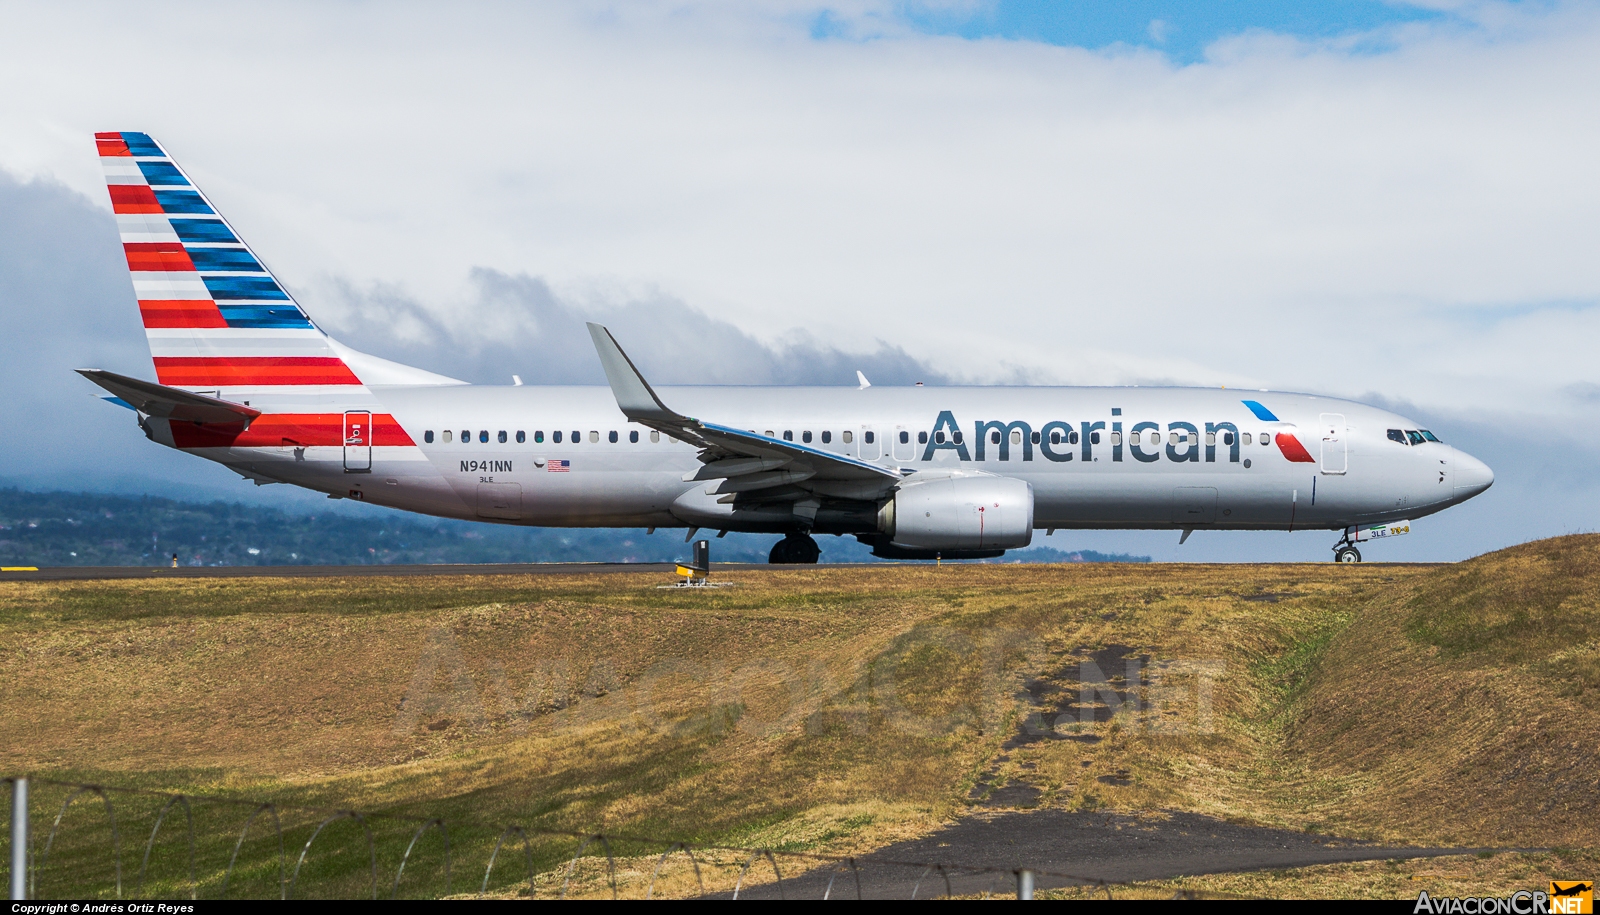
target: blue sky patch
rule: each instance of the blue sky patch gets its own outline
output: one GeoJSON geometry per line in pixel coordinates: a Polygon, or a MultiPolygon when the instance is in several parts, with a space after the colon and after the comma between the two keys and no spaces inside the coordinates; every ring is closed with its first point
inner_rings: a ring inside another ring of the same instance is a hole
{"type": "MultiPolygon", "coordinates": [[[[1256,29],[1312,40],[1334,38],[1401,24],[1441,20],[1450,14],[1404,3],[1379,0],[1309,0],[1299,3],[1265,2],[1261,0],[1214,0],[1197,3],[1179,3],[1166,0],[998,0],[969,9],[932,8],[918,3],[900,6],[897,19],[921,33],[974,39],[997,38],[1093,49],[1122,45],[1162,51],[1180,65],[1204,60],[1204,49],[1216,40],[1256,29]]],[[[831,12],[822,12],[811,20],[810,36],[818,40],[846,38],[853,34],[849,21],[831,12]]]]}

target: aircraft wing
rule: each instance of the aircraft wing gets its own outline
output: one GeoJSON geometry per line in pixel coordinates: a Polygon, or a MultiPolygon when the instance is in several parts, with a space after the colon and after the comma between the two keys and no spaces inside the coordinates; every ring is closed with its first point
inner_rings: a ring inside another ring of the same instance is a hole
{"type": "Polygon", "coordinates": [[[78,369],[79,373],[141,413],[151,416],[205,425],[225,425],[246,428],[261,412],[244,405],[218,399],[97,369],[78,369]]]}
{"type": "Polygon", "coordinates": [[[665,406],[605,327],[589,322],[588,327],[620,410],[631,420],[700,448],[700,459],[706,464],[684,480],[724,480],[715,492],[783,497],[782,489],[792,495],[810,494],[851,499],[875,499],[902,479],[896,470],[839,454],[679,414],[665,406]]]}

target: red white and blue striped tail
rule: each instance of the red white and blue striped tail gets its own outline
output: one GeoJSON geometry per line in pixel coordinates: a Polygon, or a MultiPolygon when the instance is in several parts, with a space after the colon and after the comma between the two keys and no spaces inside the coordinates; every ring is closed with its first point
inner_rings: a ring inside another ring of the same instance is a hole
{"type": "Polygon", "coordinates": [[[231,400],[247,393],[341,393],[363,400],[365,384],[438,384],[455,380],[349,351],[322,332],[185,173],[147,133],[103,132],[95,136],[159,382],[173,387],[214,392],[231,400]]]}

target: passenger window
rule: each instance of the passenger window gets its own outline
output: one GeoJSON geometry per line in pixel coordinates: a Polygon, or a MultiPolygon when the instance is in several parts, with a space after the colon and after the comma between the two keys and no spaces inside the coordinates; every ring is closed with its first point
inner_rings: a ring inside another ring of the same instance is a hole
{"type": "Polygon", "coordinates": [[[1001,433],[997,430],[992,430],[990,434],[990,443],[996,445],[1000,444],[1001,438],[1001,433]]]}
{"type": "MultiPolygon", "coordinates": [[[[1113,431],[1110,435],[1110,442],[1113,446],[1122,445],[1122,433],[1113,431]]],[[[1037,433],[1035,433],[1035,437],[1037,438],[1037,433]]]]}
{"type": "Polygon", "coordinates": [[[451,430],[444,430],[442,433],[442,443],[451,443],[452,441],[453,435],[451,430]]]}
{"type": "Polygon", "coordinates": [[[792,430],[785,430],[782,435],[782,440],[791,442],[794,440],[794,436],[792,430]]]}
{"type": "Polygon", "coordinates": [[[807,430],[802,432],[802,442],[807,444],[811,443],[812,439],[812,435],[811,431],[807,430]]]}
{"type": "Polygon", "coordinates": [[[497,437],[499,443],[507,443],[508,437],[506,430],[500,430],[497,437]]]}
{"type": "Polygon", "coordinates": [[[534,434],[534,439],[535,443],[543,443],[545,440],[545,436],[543,430],[536,430],[534,434]]]}
{"type": "Polygon", "coordinates": [[[1242,433],[1242,445],[1250,445],[1254,443],[1253,438],[1251,433],[1242,433]]]}
{"type": "Polygon", "coordinates": [[[526,442],[526,433],[522,430],[518,430],[516,433],[516,441],[518,444],[522,444],[526,442]]]}
{"type": "Polygon", "coordinates": [[[842,432],[842,442],[845,444],[849,444],[853,443],[853,433],[847,430],[842,432]]]}
{"type": "MultiPolygon", "coordinates": [[[[1038,445],[1041,441],[1041,433],[1036,431],[1031,433],[1031,444],[1038,445]]],[[[1120,434],[1113,434],[1114,443],[1120,443],[1120,434]]]]}
{"type": "Polygon", "coordinates": [[[460,435],[460,443],[469,443],[471,440],[471,435],[470,430],[461,430],[460,435]]]}
{"type": "Polygon", "coordinates": [[[1170,445],[1177,445],[1180,441],[1180,435],[1176,432],[1170,432],[1168,437],[1170,445]]]}
{"type": "Polygon", "coordinates": [[[639,443],[639,434],[637,430],[630,430],[629,435],[629,439],[630,443],[639,443]]]}
{"type": "Polygon", "coordinates": [[[1387,429],[1387,439],[1403,445],[1408,445],[1409,443],[1403,431],[1399,429],[1387,429]]]}
{"type": "Polygon", "coordinates": [[[1213,447],[1216,443],[1216,435],[1213,431],[1206,433],[1206,444],[1213,447]]]}
{"type": "Polygon", "coordinates": [[[821,442],[824,444],[830,444],[832,439],[831,431],[824,430],[821,434],[821,442]]]}
{"type": "Polygon", "coordinates": [[[769,438],[773,438],[776,434],[774,430],[765,430],[765,436],[769,438]]]}
{"type": "Polygon", "coordinates": [[[1068,437],[1070,443],[1075,445],[1080,442],[1080,436],[1078,432],[1071,432],[1068,437]]]}
{"type": "Polygon", "coordinates": [[[1261,433],[1259,439],[1259,444],[1262,446],[1267,446],[1271,444],[1271,437],[1269,433],[1261,433]]]}
{"type": "Polygon", "coordinates": [[[659,431],[652,430],[650,434],[650,441],[653,443],[658,443],[660,440],[660,435],[659,431]]]}
{"type": "Polygon", "coordinates": [[[1099,431],[1091,432],[1091,436],[1090,440],[1091,444],[1099,444],[1101,439],[1101,435],[1099,431]]]}
{"type": "Polygon", "coordinates": [[[1050,437],[1050,443],[1053,445],[1058,445],[1062,443],[1062,436],[1060,430],[1053,430],[1050,437]]]}
{"type": "Polygon", "coordinates": [[[1129,440],[1132,445],[1141,445],[1143,432],[1135,431],[1129,434],[1129,440]]]}
{"type": "Polygon", "coordinates": [[[1022,432],[1019,430],[1013,430],[1011,436],[1011,444],[1016,445],[1020,445],[1022,442],[1022,432]]]}
{"type": "Polygon", "coordinates": [[[962,431],[956,430],[953,434],[953,442],[958,445],[963,444],[964,437],[962,431]]]}
{"type": "Polygon", "coordinates": [[[935,444],[944,444],[946,440],[946,434],[942,431],[935,431],[935,444]]]}
{"type": "Polygon", "coordinates": [[[424,436],[424,441],[431,444],[434,440],[434,434],[432,430],[426,430],[424,436]]]}
{"type": "Polygon", "coordinates": [[[489,434],[487,430],[480,430],[479,435],[479,439],[480,443],[488,443],[489,439],[489,434]]]}
{"type": "Polygon", "coordinates": [[[909,443],[909,433],[905,431],[901,431],[899,434],[899,441],[901,444],[905,444],[909,443]]]}
{"type": "Polygon", "coordinates": [[[1227,446],[1232,446],[1234,443],[1234,434],[1231,432],[1223,432],[1223,444],[1227,446]]]}
{"type": "Polygon", "coordinates": [[[919,431],[918,436],[918,444],[927,444],[928,437],[928,433],[925,431],[919,431]]]}
{"type": "Polygon", "coordinates": [[[613,430],[608,433],[608,439],[610,443],[617,443],[619,440],[618,431],[613,430]]]}
{"type": "Polygon", "coordinates": [[[871,444],[875,442],[875,432],[870,430],[864,432],[864,443],[871,444]]]}

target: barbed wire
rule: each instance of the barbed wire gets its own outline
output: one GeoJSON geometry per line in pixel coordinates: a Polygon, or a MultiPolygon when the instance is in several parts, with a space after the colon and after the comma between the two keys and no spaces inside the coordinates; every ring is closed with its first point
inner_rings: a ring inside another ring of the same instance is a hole
{"type": "MultiPolygon", "coordinates": [[[[17,776],[0,779],[14,786],[19,780],[68,790],[37,862],[28,850],[28,896],[36,899],[38,875],[45,869],[68,810],[81,796],[100,798],[110,827],[115,896],[123,898],[122,839],[111,795],[137,796],[163,801],[144,850],[134,894],[142,893],[154,848],[162,826],[174,806],[182,806],[187,830],[186,872],[190,899],[199,899],[193,802],[250,808],[223,873],[219,894],[225,898],[247,837],[256,821],[269,812],[278,848],[278,899],[294,899],[299,879],[318,837],[331,825],[350,820],[361,827],[367,853],[366,896],[377,900],[380,886],[377,846],[372,827],[375,820],[417,825],[397,866],[388,897],[397,899],[405,869],[420,841],[431,830],[439,832],[444,848],[444,895],[451,895],[453,867],[450,833],[452,823],[436,816],[276,802],[226,796],[17,776]],[[292,872],[288,872],[283,814],[311,815],[318,823],[302,847],[292,872]]],[[[689,858],[700,896],[708,895],[700,860],[722,852],[743,860],[730,897],[736,900],[751,888],[745,885],[755,864],[763,859],[770,865],[778,898],[784,899],[797,876],[784,877],[778,858],[810,864],[801,874],[828,873],[822,899],[830,899],[842,875],[858,900],[865,898],[862,867],[899,868],[918,874],[909,894],[915,900],[929,875],[937,875],[947,899],[954,895],[952,876],[990,876],[990,895],[1000,877],[1021,887],[1026,873],[1029,892],[1037,877],[1100,891],[1112,899],[1112,888],[1132,883],[1049,869],[886,858],[875,855],[831,855],[809,851],[691,842],[625,833],[585,832],[529,826],[519,823],[501,824],[465,817],[454,820],[455,827],[474,826],[499,831],[476,894],[481,899],[487,892],[498,858],[509,837],[521,839],[529,897],[537,896],[537,871],[532,843],[533,838],[577,841],[578,849],[566,862],[559,898],[568,898],[579,861],[596,842],[606,859],[606,879],[612,898],[620,898],[613,843],[665,849],[656,860],[643,898],[652,899],[666,861],[677,852],[689,858]]]]}

